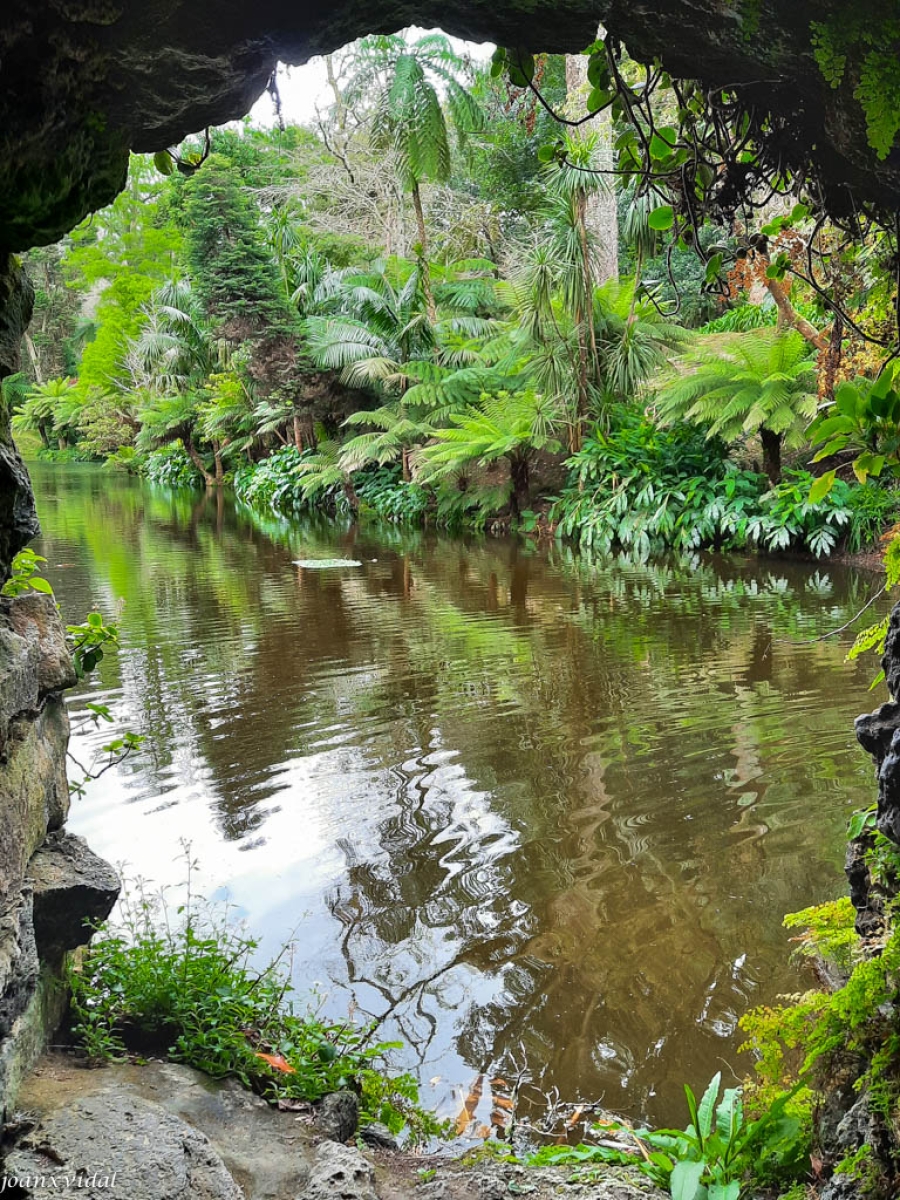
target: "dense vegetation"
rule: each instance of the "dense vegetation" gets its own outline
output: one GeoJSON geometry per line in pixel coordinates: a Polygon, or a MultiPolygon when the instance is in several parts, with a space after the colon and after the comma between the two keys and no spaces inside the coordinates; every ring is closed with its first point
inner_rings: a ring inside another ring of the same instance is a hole
{"type": "MultiPolygon", "coordinates": [[[[717,101],[597,47],[570,60],[499,50],[489,68],[468,62],[441,35],[370,37],[327,61],[334,102],[312,128],[212,130],[204,139],[133,161],[128,189],[61,243],[27,256],[38,299],[24,373],[2,381],[17,435],[47,459],[102,461],[168,486],[233,487],[241,502],[289,516],[315,506],[352,517],[551,533],[600,552],[716,549],[863,551],[900,519],[900,383],[895,349],[897,234],[879,223],[829,224],[803,182],[754,175],[752,123],[739,102],[717,101]]],[[[687,1200],[738,1200],[747,1171],[771,1188],[801,1187],[809,1175],[814,1109],[843,1066],[886,1123],[897,1115],[896,983],[900,952],[891,921],[877,953],[859,943],[843,909],[801,915],[804,942],[842,971],[841,985],[744,1019],[761,1071],[747,1122],[735,1089],[688,1096],[688,1129],[631,1133],[653,1179],[687,1200]]],[[[314,1096],[348,1074],[372,1092],[368,1115],[420,1116],[411,1085],[385,1098],[364,1040],[332,1049],[331,1030],[281,1011],[282,983],[277,973],[249,1000],[245,965],[253,943],[238,940],[226,965],[216,932],[188,924],[172,943],[141,916],[129,939],[101,938],[74,989],[83,1042],[101,1055],[125,1045],[123,1030],[162,1017],[175,1054],[215,1072],[234,1072],[263,1091],[314,1096]],[[231,1025],[205,1010],[209,979],[227,968],[231,1025]]],[[[900,1173],[868,1153],[828,1167],[886,1195],[900,1173]]],[[[894,894],[899,868],[885,838],[869,846],[871,875],[894,894]]],[[[602,1144],[553,1153],[584,1165],[636,1151],[602,1144]]],[[[826,78],[842,78],[824,25],[816,46],[826,78]]],[[[868,109],[871,144],[887,150],[895,134],[868,109]]],[[[868,631],[860,645],[877,645],[885,626],[868,631]]]]}
{"type": "MultiPolygon", "coordinates": [[[[808,207],[772,197],[750,251],[747,225],[699,229],[700,256],[687,235],[666,247],[661,240],[675,218],[634,180],[620,188],[606,172],[617,156],[626,170],[635,141],[615,108],[561,132],[548,109],[580,115],[597,104],[597,57],[529,59],[527,74],[502,56],[489,68],[471,63],[439,35],[370,37],[328,61],[334,101],[315,128],[212,130],[211,139],[133,161],[128,189],[60,244],[28,255],[38,300],[24,374],[5,381],[17,436],[44,458],[100,460],[169,485],[233,485],[240,499],[288,514],[313,506],[390,520],[554,532],[603,551],[616,545],[643,555],[669,546],[860,551],[894,523],[899,507],[890,486],[899,443],[891,389],[873,389],[890,294],[880,233],[864,248],[834,239],[811,280],[800,270],[812,221],[808,207]]],[[[674,98],[660,91],[656,119],[664,119],[674,98]]]]}

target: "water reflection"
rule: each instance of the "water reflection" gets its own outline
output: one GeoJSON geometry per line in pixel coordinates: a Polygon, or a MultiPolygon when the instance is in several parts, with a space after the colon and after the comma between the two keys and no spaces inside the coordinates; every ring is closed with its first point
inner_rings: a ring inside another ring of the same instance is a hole
{"type": "MultiPolygon", "coordinates": [[[[736,1018],[749,1005],[799,987],[780,916],[841,891],[841,835],[849,810],[871,799],[870,769],[853,743],[852,718],[872,705],[870,663],[843,663],[848,639],[810,640],[844,623],[877,586],[871,576],[834,566],[706,557],[645,565],[590,562],[558,547],[272,521],[238,510],[228,497],[160,492],[102,471],[37,468],[35,477],[51,579],[68,614],[124,603],[123,648],[84,697],[113,704],[120,724],[148,734],[147,753],[101,779],[75,807],[72,825],[110,858],[159,881],[179,881],[178,838],[189,837],[211,890],[224,887],[273,946],[298,930],[297,981],[321,980],[331,1011],[345,1013],[350,1000],[408,1041],[431,1102],[459,1109],[452,1091],[481,1071],[504,1074],[525,1057],[565,1096],[604,1094],[607,1105],[668,1122],[681,1119],[681,1081],[701,1086],[722,1063],[738,1065],[736,1018]],[[294,564],[297,559],[353,558],[363,566],[319,571],[294,564]]],[[[76,749],[82,762],[92,751],[84,736],[76,749]]]]}

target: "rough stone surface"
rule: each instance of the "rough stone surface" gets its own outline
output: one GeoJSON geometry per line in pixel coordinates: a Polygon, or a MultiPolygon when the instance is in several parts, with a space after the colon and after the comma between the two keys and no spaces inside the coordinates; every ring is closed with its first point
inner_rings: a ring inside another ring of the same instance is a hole
{"type": "Polygon", "coordinates": [[[319,1130],[326,1139],[339,1143],[347,1142],[356,1132],[359,1121],[359,1102],[357,1094],[347,1089],[326,1095],[319,1103],[316,1114],[316,1124],[319,1130]]]}
{"type": "Polygon", "coordinates": [[[374,1172],[372,1166],[357,1149],[328,1141],[322,1143],[317,1149],[306,1188],[302,1195],[302,1200],[378,1200],[374,1184],[374,1172]]]}
{"type": "Polygon", "coordinates": [[[63,704],[56,699],[48,702],[35,718],[21,717],[11,723],[7,747],[7,760],[0,770],[0,906],[20,887],[28,863],[49,832],[61,828],[68,811],[68,792],[65,771],[65,755],[68,737],[68,717],[63,704]]]}
{"type": "Polygon", "coordinates": [[[82,838],[60,832],[49,834],[46,842],[39,848],[28,866],[28,880],[33,890],[34,933],[38,951],[42,960],[49,962],[85,943],[91,934],[84,922],[96,923],[105,919],[113,908],[120,890],[120,880],[110,865],[93,853],[82,838]]]}
{"type": "Polygon", "coordinates": [[[460,1200],[507,1200],[514,1195],[527,1195],[530,1200],[558,1200],[559,1196],[571,1200],[665,1200],[665,1194],[654,1187],[635,1169],[616,1166],[605,1167],[597,1179],[587,1182],[573,1182],[571,1172],[558,1168],[527,1169],[517,1165],[488,1161],[472,1168],[461,1168],[459,1164],[431,1158],[408,1166],[406,1180],[398,1176],[379,1177],[377,1187],[381,1200],[460,1200]],[[419,1173],[422,1166],[435,1172],[435,1178],[423,1182],[419,1173]]]}
{"type": "Polygon", "coordinates": [[[456,35],[546,51],[579,51],[594,39],[599,21],[640,59],[659,55],[672,74],[700,79],[709,86],[739,87],[749,103],[774,114],[777,128],[785,130],[780,150],[786,163],[800,168],[811,162],[824,177],[834,203],[849,207],[851,196],[894,206],[900,180],[896,154],[881,163],[867,143],[863,110],[854,95],[855,79],[831,89],[816,63],[811,42],[811,22],[858,14],[858,0],[754,0],[745,4],[706,0],[512,0],[500,5],[481,0],[309,0],[301,5],[292,0],[129,0],[6,0],[0,18],[0,245],[9,251],[55,240],[89,212],[108,203],[124,184],[129,150],[156,151],[181,140],[186,133],[244,115],[262,91],[278,58],[296,65],[364,34],[393,31],[408,25],[439,26],[456,35]]]}
{"type": "MultiPolygon", "coordinates": [[[[9,415],[4,404],[0,403],[0,580],[6,579],[10,561],[39,531],[30,479],[11,437],[9,415]]],[[[21,338],[32,316],[34,297],[33,288],[20,264],[0,250],[0,381],[19,370],[21,338]]],[[[0,64],[2,64],[3,38],[0,33],[0,64]]],[[[0,65],[0,90],[4,83],[4,74],[0,65]]],[[[4,103],[0,99],[0,111],[4,103]]]]}
{"type": "Polygon", "coordinates": [[[367,1146],[377,1149],[391,1151],[397,1151],[399,1147],[398,1141],[387,1127],[379,1122],[372,1122],[364,1127],[360,1132],[359,1137],[367,1146]]]}
{"type": "Polygon", "coordinates": [[[8,611],[9,622],[13,631],[28,642],[36,645],[38,653],[38,671],[37,676],[38,692],[41,697],[73,687],[77,681],[71,653],[66,638],[65,627],[52,597],[33,592],[15,598],[9,602],[8,611]]]}
{"type": "Polygon", "coordinates": [[[233,1081],[216,1081],[182,1064],[152,1061],[144,1066],[121,1065],[85,1070],[59,1054],[45,1055],[22,1088],[18,1102],[21,1109],[45,1118],[76,1103],[111,1091],[156,1104],[207,1136],[247,1200],[295,1200],[303,1194],[309,1175],[305,1152],[312,1154],[312,1128],[291,1112],[280,1112],[233,1081]]]}
{"type": "MultiPolygon", "coordinates": [[[[242,1193],[206,1137],[158,1105],[135,1096],[123,1088],[112,1088],[77,1102],[45,1119],[6,1157],[6,1174],[20,1179],[37,1176],[78,1177],[85,1182],[77,1187],[77,1195],[94,1200],[243,1200],[242,1193]]],[[[28,1197],[46,1195],[46,1188],[25,1189],[28,1197]]]]}
{"type": "MultiPolygon", "coordinates": [[[[873,757],[878,785],[876,827],[880,833],[900,845],[900,604],[892,611],[882,664],[892,700],[871,713],[859,717],[855,723],[856,735],[860,745],[873,757]]],[[[865,832],[849,844],[845,866],[850,888],[851,899],[857,912],[856,929],[862,937],[875,937],[882,931],[884,923],[884,898],[873,883],[866,861],[872,835],[870,831],[865,832]]]]}
{"type": "Polygon", "coordinates": [[[0,917],[0,1041],[9,1034],[15,1021],[26,1009],[35,989],[39,973],[39,963],[33,929],[32,910],[32,895],[28,889],[18,893],[15,900],[0,917]]]}

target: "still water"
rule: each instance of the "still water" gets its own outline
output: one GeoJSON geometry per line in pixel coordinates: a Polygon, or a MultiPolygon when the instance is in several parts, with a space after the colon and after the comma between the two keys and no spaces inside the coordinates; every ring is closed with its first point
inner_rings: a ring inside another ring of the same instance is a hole
{"type": "MultiPolygon", "coordinates": [[[[873,799],[871,768],[853,740],[852,719],[882,698],[867,691],[875,665],[843,661],[851,636],[810,640],[843,624],[879,585],[875,576],[836,565],[708,556],[646,565],[589,561],[554,546],[267,520],[242,509],[228,496],[166,492],[101,470],[34,466],[48,575],[69,618],[121,609],[122,647],[71,702],[75,723],[87,700],[111,705],[118,727],[147,735],[144,751],[96,781],[73,805],[71,828],[129,874],[174,887],[185,878],[182,842],[188,840],[207,897],[228,897],[271,952],[294,937],[293,974],[302,993],[315,984],[327,1013],[385,1016],[384,1033],[405,1040],[405,1063],[420,1074],[425,1102],[454,1117],[475,1078],[517,1075],[525,1065],[538,1087],[653,1120],[683,1123],[681,1082],[701,1088],[716,1070],[746,1072],[736,1023],[743,1010],[804,985],[781,921],[783,913],[842,894],[842,834],[849,812],[873,799]],[[324,557],[354,559],[361,566],[316,570],[294,564],[324,557]]],[[[86,763],[111,732],[76,734],[72,750],[86,763]]],[[[487,1122],[491,1104],[487,1086],[478,1118],[487,1122]]]]}

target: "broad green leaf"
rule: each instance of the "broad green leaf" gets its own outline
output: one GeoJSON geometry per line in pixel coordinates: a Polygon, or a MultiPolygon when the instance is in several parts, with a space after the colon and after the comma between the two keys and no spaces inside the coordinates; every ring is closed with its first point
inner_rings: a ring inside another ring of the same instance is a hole
{"type": "Polygon", "coordinates": [[[733,1180],[726,1184],[715,1183],[709,1184],[708,1193],[708,1200],[738,1200],[740,1194],[741,1186],[740,1180],[733,1180]]]}
{"type": "Polygon", "coordinates": [[[858,388],[850,382],[844,382],[835,390],[835,406],[838,412],[844,416],[852,419],[857,415],[860,398],[860,393],[858,388]]]}
{"type": "Polygon", "coordinates": [[[648,224],[651,229],[661,231],[670,229],[674,223],[674,211],[672,206],[665,205],[652,210],[648,217],[648,224]]]}
{"type": "Polygon", "coordinates": [[[701,1137],[705,1140],[712,1131],[715,1110],[721,1083],[721,1073],[717,1073],[710,1082],[699,1105],[698,1112],[699,1123],[698,1127],[701,1137]]]}
{"type": "Polygon", "coordinates": [[[153,162],[155,167],[159,173],[165,176],[170,176],[173,172],[174,166],[172,158],[167,150],[163,150],[153,154],[153,162]]]}
{"type": "Polygon", "coordinates": [[[865,829],[873,827],[876,814],[874,809],[867,809],[869,810],[860,811],[853,814],[848,824],[847,834],[848,840],[854,840],[860,837],[865,829]]]}
{"type": "Polygon", "coordinates": [[[599,88],[594,88],[589,95],[587,102],[587,107],[589,112],[598,112],[612,101],[615,94],[607,89],[599,88]]]}
{"type": "Polygon", "coordinates": [[[650,144],[650,154],[651,158],[657,161],[661,161],[673,153],[675,137],[673,136],[667,139],[656,132],[651,139],[650,144]]]}
{"type": "Polygon", "coordinates": [[[587,78],[592,87],[604,90],[608,88],[610,78],[608,65],[604,48],[598,52],[592,53],[589,60],[587,72],[587,78]]]}
{"type": "Polygon", "coordinates": [[[885,459],[883,455],[875,455],[867,452],[857,456],[852,465],[853,471],[860,483],[864,484],[869,476],[878,477],[883,469],[885,459]]]}
{"type": "Polygon", "coordinates": [[[893,379],[893,373],[889,370],[884,370],[880,375],[870,390],[869,395],[870,400],[885,398],[892,387],[893,379]]]}
{"type": "Polygon", "coordinates": [[[53,595],[53,590],[51,585],[46,579],[36,576],[30,579],[30,584],[33,590],[43,594],[53,595]]]}
{"type": "Polygon", "coordinates": [[[814,456],[812,461],[816,463],[837,453],[846,447],[848,439],[846,435],[835,437],[824,445],[814,456]]]}
{"type": "Polygon", "coordinates": [[[836,476],[836,471],[832,470],[824,474],[814,481],[810,489],[808,497],[808,503],[813,504],[819,504],[830,492],[834,484],[836,476]]]}
{"type": "Polygon", "coordinates": [[[710,283],[717,279],[721,272],[723,264],[723,256],[720,252],[711,257],[706,266],[705,277],[705,282],[710,283]]]}
{"type": "Polygon", "coordinates": [[[670,1178],[670,1193],[673,1200],[696,1200],[700,1187],[700,1180],[706,1165],[703,1161],[697,1162],[680,1161],[675,1165],[670,1178]]]}

